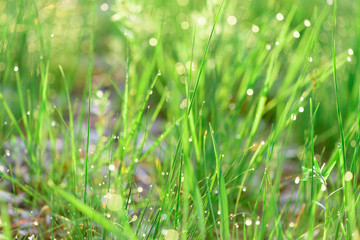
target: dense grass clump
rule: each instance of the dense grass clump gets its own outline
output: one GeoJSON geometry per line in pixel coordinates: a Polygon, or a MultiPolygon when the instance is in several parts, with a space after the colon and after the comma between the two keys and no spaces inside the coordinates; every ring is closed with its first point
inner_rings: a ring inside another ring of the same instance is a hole
{"type": "Polygon", "coordinates": [[[294,0],[248,0],[244,1],[228,0],[152,0],[114,0],[104,1],[68,0],[54,1],[34,0],[0,1],[0,144],[2,153],[0,157],[0,239],[323,239],[359,239],[360,210],[359,165],[360,125],[360,2],[348,0],[294,0]]]}

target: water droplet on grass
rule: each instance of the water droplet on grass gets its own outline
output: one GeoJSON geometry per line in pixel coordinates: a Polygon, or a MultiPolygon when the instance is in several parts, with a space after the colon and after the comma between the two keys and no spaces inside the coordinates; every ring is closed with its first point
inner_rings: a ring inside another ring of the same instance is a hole
{"type": "Polygon", "coordinates": [[[15,73],[16,72],[19,70],[18,66],[15,66],[14,69],[15,73]]]}
{"type": "Polygon", "coordinates": [[[304,112],[304,108],[303,107],[299,107],[299,112],[302,112],[300,113],[304,112]]]}
{"type": "Polygon", "coordinates": [[[205,25],[207,21],[205,17],[199,17],[197,21],[199,25],[205,25]]]}
{"type": "Polygon", "coordinates": [[[247,89],[247,91],[246,92],[248,96],[252,96],[254,92],[252,89],[247,89]]]}
{"type": "Polygon", "coordinates": [[[179,233],[175,230],[171,229],[167,229],[166,235],[165,233],[164,236],[165,240],[178,240],[179,238],[179,233]]]}
{"type": "Polygon", "coordinates": [[[233,26],[234,25],[237,23],[237,18],[234,16],[229,16],[227,19],[228,24],[233,26]]]}
{"type": "Polygon", "coordinates": [[[109,165],[109,170],[112,171],[116,170],[115,169],[115,166],[112,164],[109,165]]]}
{"type": "Polygon", "coordinates": [[[109,7],[107,3],[103,3],[102,5],[101,3],[100,9],[103,11],[107,11],[109,7]]]}
{"type": "Polygon", "coordinates": [[[300,33],[298,31],[294,31],[293,34],[294,39],[295,38],[299,38],[300,37],[300,33]]]}
{"type": "Polygon", "coordinates": [[[348,171],[346,172],[344,177],[345,181],[351,181],[353,179],[353,175],[352,172],[348,171]]]}
{"type": "Polygon", "coordinates": [[[246,218],[245,223],[246,226],[251,226],[252,224],[252,220],[250,218],[246,218]]]}
{"type": "Polygon", "coordinates": [[[276,18],[278,21],[283,21],[284,19],[284,18],[283,14],[279,13],[277,13],[276,18]]]}
{"type": "Polygon", "coordinates": [[[305,21],[304,19],[304,24],[306,27],[310,27],[311,25],[310,21],[307,19],[305,21]]]}
{"type": "Polygon", "coordinates": [[[353,49],[349,48],[351,49],[348,49],[348,53],[349,55],[353,55],[354,54],[353,49]]]}
{"type": "Polygon", "coordinates": [[[152,46],[156,46],[157,44],[157,39],[155,38],[150,38],[149,41],[149,45],[152,46]]]}
{"type": "Polygon", "coordinates": [[[106,199],[106,204],[107,208],[111,211],[118,211],[122,208],[123,204],[123,201],[120,195],[116,194],[108,193],[106,199]]]}
{"type": "Polygon", "coordinates": [[[252,25],[252,32],[254,33],[258,33],[260,29],[259,26],[255,25],[252,25]]]}

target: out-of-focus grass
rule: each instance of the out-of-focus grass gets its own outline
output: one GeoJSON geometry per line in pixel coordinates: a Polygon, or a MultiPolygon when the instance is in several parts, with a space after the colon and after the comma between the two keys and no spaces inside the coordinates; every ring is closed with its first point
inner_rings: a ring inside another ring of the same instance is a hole
{"type": "Polygon", "coordinates": [[[83,0],[41,1],[0,1],[0,143],[2,154],[0,160],[0,199],[1,211],[0,238],[53,238],[122,239],[126,238],[161,239],[238,239],[359,238],[359,174],[360,84],[358,55],[360,51],[360,3],[356,1],[313,0],[297,1],[272,0],[268,1],[195,1],[181,0],[163,1],[87,1],[83,0]]]}

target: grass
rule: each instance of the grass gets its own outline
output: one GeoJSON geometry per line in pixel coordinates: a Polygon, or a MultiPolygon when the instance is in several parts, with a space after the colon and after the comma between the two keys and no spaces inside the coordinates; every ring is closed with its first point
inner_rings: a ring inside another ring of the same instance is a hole
{"type": "Polygon", "coordinates": [[[356,1],[287,1],[283,0],[221,1],[84,1],[31,1],[19,0],[0,3],[0,169],[0,239],[295,239],[359,239],[360,207],[359,171],[360,115],[360,77],[359,73],[360,29],[357,23],[360,4],[356,1]]]}

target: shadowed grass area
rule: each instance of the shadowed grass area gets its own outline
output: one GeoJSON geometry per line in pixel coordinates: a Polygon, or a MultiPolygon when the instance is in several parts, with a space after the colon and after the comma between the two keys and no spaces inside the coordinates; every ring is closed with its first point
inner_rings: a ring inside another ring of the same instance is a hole
{"type": "Polygon", "coordinates": [[[0,1],[0,194],[0,239],[322,239],[359,239],[360,209],[359,205],[360,83],[359,66],[360,42],[360,2],[348,0],[260,1],[211,0],[131,1],[121,0],[99,1],[72,0],[50,1],[0,1]]]}

